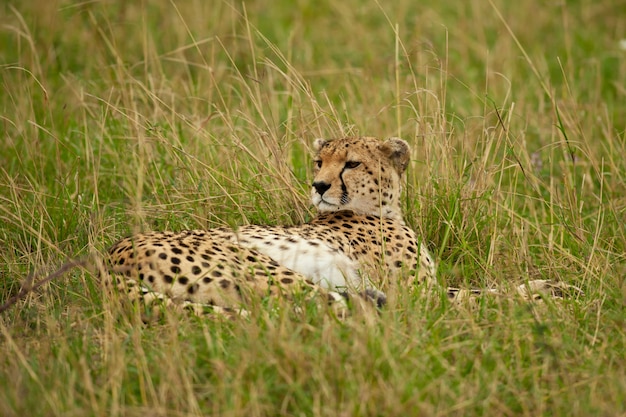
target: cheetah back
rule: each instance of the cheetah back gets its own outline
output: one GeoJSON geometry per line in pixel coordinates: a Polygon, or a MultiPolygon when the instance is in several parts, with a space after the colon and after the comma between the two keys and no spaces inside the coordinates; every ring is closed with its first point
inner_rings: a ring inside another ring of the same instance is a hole
{"type": "Polygon", "coordinates": [[[117,277],[122,277],[128,282],[134,282],[176,300],[181,300],[210,305],[229,307],[247,302],[250,295],[262,296],[277,295],[286,287],[309,289],[315,288],[305,277],[279,264],[268,256],[253,249],[236,245],[226,240],[218,232],[215,236],[209,231],[192,230],[178,233],[166,232],[155,232],[135,235],[121,240],[109,250],[110,272],[117,277]]]}

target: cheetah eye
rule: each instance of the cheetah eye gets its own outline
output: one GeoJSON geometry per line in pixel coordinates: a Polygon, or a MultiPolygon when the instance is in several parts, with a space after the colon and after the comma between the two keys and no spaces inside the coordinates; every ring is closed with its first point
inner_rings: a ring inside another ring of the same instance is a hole
{"type": "Polygon", "coordinates": [[[322,160],[316,160],[314,163],[316,168],[320,169],[322,166],[322,160]]]}
{"type": "Polygon", "coordinates": [[[345,163],[345,168],[350,169],[352,169],[358,167],[361,163],[362,162],[354,161],[349,161],[345,163]]]}

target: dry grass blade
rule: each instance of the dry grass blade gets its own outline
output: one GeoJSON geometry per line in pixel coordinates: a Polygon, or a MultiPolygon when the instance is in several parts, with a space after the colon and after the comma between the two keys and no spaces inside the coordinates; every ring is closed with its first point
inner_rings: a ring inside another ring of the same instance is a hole
{"type": "Polygon", "coordinates": [[[77,267],[88,267],[88,260],[76,260],[67,262],[64,264],[57,270],[51,274],[39,279],[37,274],[33,273],[28,276],[24,281],[18,293],[7,300],[4,304],[0,305],[0,313],[3,313],[29,294],[46,284],[60,277],[69,271],[77,267]]]}

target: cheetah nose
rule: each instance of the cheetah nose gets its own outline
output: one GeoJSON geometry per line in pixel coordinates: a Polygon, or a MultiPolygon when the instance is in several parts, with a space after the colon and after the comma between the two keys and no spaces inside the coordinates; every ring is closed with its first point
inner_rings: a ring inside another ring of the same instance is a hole
{"type": "Polygon", "coordinates": [[[331,185],[325,182],[314,182],[312,185],[320,196],[322,196],[331,186],[331,185]]]}

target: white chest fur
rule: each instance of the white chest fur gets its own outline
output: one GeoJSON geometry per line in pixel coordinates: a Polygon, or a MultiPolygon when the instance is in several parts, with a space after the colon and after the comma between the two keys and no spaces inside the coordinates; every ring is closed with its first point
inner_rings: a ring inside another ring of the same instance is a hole
{"type": "Polygon", "coordinates": [[[247,233],[244,227],[231,237],[232,241],[239,245],[254,249],[270,257],[280,264],[305,276],[313,282],[329,290],[360,290],[365,288],[359,275],[359,265],[342,252],[329,246],[326,242],[313,238],[306,238],[293,234],[277,234],[260,238],[256,235],[247,233]]]}

